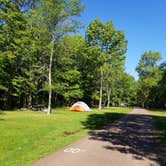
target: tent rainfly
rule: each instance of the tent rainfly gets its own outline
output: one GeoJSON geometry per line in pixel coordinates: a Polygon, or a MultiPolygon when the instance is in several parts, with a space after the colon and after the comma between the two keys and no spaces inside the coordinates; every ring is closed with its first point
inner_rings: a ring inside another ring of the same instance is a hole
{"type": "Polygon", "coordinates": [[[70,107],[70,111],[83,112],[85,112],[92,111],[86,103],[80,101],[78,102],[77,102],[70,107]]]}

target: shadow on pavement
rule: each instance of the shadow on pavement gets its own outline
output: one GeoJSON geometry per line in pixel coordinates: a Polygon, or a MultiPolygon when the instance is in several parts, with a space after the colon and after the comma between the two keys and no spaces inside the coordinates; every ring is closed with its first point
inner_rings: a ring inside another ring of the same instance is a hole
{"type": "MultiPolygon", "coordinates": [[[[152,117],[147,115],[141,114],[130,114],[121,118],[121,119],[114,121],[114,123],[108,123],[122,116],[124,114],[112,113],[106,113],[104,114],[93,114],[89,115],[87,121],[83,122],[83,125],[87,128],[93,130],[95,130],[90,133],[90,139],[98,140],[102,141],[106,141],[108,142],[108,146],[102,147],[109,150],[113,150],[118,151],[122,153],[125,153],[132,154],[133,158],[140,160],[143,160],[143,156],[151,160],[155,161],[161,165],[166,165],[165,160],[166,152],[166,148],[164,149],[159,146],[156,142],[156,134],[153,126],[153,122],[154,124],[152,117]],[[104,124],[109,124],[110,125],[103,127],[100,126],[104,124]]],[[[166,118],[162,117],[159,118],[164,118],[166,121],[166,118]]]]}
{"type": "Polygon", "coordinates": [[[103,114],[90,114],[88,117],[87,121],[82,122],[82,123],[85,127],[85,128],[93,130],[99,129],[103,129],[107,127],[106,125],[109,123],[110,123],[126,115],[127,114],[120,113],[116,112],[118,113],[111,113],[107,112],[103,114]]]}

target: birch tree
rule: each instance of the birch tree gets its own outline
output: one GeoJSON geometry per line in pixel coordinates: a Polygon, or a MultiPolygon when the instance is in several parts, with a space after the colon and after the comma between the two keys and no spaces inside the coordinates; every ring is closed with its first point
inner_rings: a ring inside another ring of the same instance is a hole
{"type": "MultiPolygon", "coordinates": [[[[95,20],[91,21],[86,31],[86,39],[90,46],[96,46],[96,45],[100,48],[101,54],[101,56],[99,58],[100,63],[99,70],[100,76],[99,105],[99,109],[103,108],[102,107],[102,100],[103,90],[104,80],[107,80],[108,77],[109,79],[107,72],[106,74],[108,67],[110,70],[114,70],[111,72],[115,72],[116,68],[123,65],[124,63],[124,59],[125,59],[124,55],[126,51],[127,42],[124,35],[123,31],[116,30],[111,20],[105,23],[101,23],[103,22],[99,19],[97,17],[95,20]]],[[[108,101],[109,99],[111,90],[109,88],[108,91],[108,101]]],[[[107,87],[109,87],[110,88],[111,87],[107,85],[107,87]]]]}
{"type": "Polygon", "coordinates": [[[48,73],[48,91],[49,95],[48,100],[48,108],[47,113],[50,114],[51,112],[52,89],[52,64],[54,52],[57,43],[60,38],[65,34],[69,32],[74,32],[79,25],[80,25],[75,19],[75,17],[79,15],[83,7],[79,0],[41,0],[41,2],[37,4],[39,5],[38,9],[35,13],[35,19],[36,17],[39,21],[39,26],[45,30],[47,34],[48,38],[47,37],[48,43],[48,51],[47,53],[49,58],[48,73]]]}

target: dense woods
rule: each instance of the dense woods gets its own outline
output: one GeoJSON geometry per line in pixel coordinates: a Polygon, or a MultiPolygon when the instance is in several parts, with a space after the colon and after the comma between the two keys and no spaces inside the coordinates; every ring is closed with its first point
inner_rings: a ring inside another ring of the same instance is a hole
{"type": "Polygon", "coordinates": [[[83,25],[77,19],[83,8],[83,4],[78,0],[23,0],[19,1],[15,0],[0,0],[0,109],[20,108],[25,107],[31,109],[37,105],[43,105],[49,108],[47,110],[49,114],[52,107],[63,105],[70,105],[74,102],[80,100],[84,101],[92,106],[98,106],[100,108],[104,106],[139,105],[146,107],[166,107],[166,63],[158,63],[161,57],[160,52],[147,51],[143,53],[136,69],[139,75],[138,81],[135,80],[134,77],[125,72],[125,54],[127,50],[127,40],[123,31],[116,28],[111,21],[104,23],[98,18],[92,20],[86,30],[85,36],[76,33],[76,30],[83,25]]]}
{"type": "Polygon", "coordinates": [[[166,63],[164,62],[160,64],[159,63],[160,58],[161,60],[161,56],[159,52],[149,51],[145,51],[141,56],[141,58],[136,68],[136,70],[138,73],[139,74],[138,87],[137,93],[138,99],[137,103],[143,107],[154,107],[165,108],[166,106],[166,73],[166,63]]]}

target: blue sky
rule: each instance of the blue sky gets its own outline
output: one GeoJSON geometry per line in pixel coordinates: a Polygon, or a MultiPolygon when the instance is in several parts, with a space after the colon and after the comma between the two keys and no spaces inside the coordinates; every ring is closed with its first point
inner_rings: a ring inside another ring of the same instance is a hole
{"type": "Polygon", "coordinates": [[[113,21],[115,27],[119,30],[123,30],[126,34],[126,38],[128,41],[128,50],[126,54],[126,62],[125,66],[128,73],[132,75],[137,79],[137,73],[135,72],[135,68],[138,63],[141,54],[145,51],[152,50],[161,52],[162,56],[162,61],[166,60],[166,0],[80,0],[85,4],[85,8],[81,15],[81,20],[86,27],[79,31],[83,34],[90,21],[97,17],[101,19],[104,22],[111,20],[113,21]]]}

